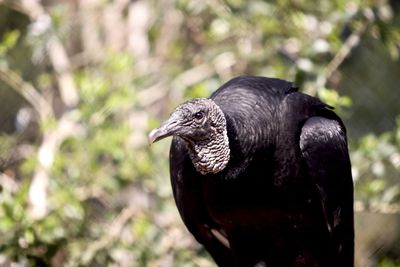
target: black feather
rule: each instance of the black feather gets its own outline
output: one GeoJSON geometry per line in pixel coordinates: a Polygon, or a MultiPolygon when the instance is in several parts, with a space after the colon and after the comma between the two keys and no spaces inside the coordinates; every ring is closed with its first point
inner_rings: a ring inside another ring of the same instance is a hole
{"type": "Polygon", "coordinates": [[[196,171],[189,155],[187,142],[178,136],[173,137],[170,154],[170,169],[172,186],[177,206],[184,222],[189,230],[199,242],[203,244],[219,266],[322,266],[353,266],[353,187],[344,125],[338,116],[326,105],[316,98],[298,92],[292,83],[283,80],[263,77],[242,76],[229,80],[209,97],[219,106],[225,116],[230,152],[230,159],[227,166],[219,173],[203,175],[196,171]]]}

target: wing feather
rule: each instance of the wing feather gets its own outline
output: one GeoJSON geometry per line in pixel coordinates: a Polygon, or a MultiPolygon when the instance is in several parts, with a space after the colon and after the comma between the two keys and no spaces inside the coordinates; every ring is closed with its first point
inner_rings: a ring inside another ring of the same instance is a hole
{"type": "Polygon", "coordinates": [[[300,146],[306,165],[309,176],[312,178],[320,198],[321,208],[324,215],[327,228],[331,236],[335,251],[340,264],[337,266],[353,266],[354,240],[353,217],[353,187],[350,161],[348,153],[345,130],[339,119],[330,119],[322,117],[313,117],[308,119],[302,128],[300,139],[300,146]]]}

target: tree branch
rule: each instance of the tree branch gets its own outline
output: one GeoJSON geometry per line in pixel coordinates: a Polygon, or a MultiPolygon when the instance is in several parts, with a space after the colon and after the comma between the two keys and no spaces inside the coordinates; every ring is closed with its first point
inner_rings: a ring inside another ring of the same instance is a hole
{"type": "Polygon", "coordinates": [[[42,122],[49,118],[53,116],[53,114],[51,106],[45,98],[40,94],[36,88],[35,88],[29,83],[23,80],[20,75],[13,71],[7,68],[0,68],[0,80],[9,86],[23,97],[34,109],[38,113],[42,122]]]}
{"type": "Polygon", "coordinates": [[[125,207],[109,226],[103,229],[108,229],[105,235],[101,238],[93,242],[85,251],[82,256],[83,263],[88,264],[96,253],[109,246],[118,239],[120,238],[122,231],[124,227],[133,216],[137,210],[133,207],[125,207]]]}
{"type": "Polygon", "coordinates": [[[354,31],[345,41],[339,50],[330,62],[326,66],[318,77],[316,83],[315,92],[309,92],[313,95],[315,95],[318,89],[326,86],[326,83],[349,55],[353,50],[359,43],[361,39],[362,35],[364,35],[367,30],[374,19],[372,14],[365,10],[364,15],[366,19],[365,23],[363,23],[361,27],[354,31]]]}
{"type": "MultiPolygon", "coordinates": [[[[38,155],[38,164],[29,189],[28,200],[31,216],[35,218],[41,218],[46,215],[48,210],[47,203],[47,192],[49,181],[49,173],[53,164],[56,153],[64,139],[72,134],[76,134],[78,125],[76,121],[78,116],[73,112],[69,112],[62,115],[55,128],[47,130],[43,133],[43,140],[39,148],[38,155]]],[[[79,100],[78,93],[73,79],[73,75],[71,71],[71,65],[65,48],[57,36],[52,32],[53,28],[51,17],[46,11],[39,1],[35,0],[5,1],[0,1],[0,3],[4,3],[17,10],[27,15],[32,21],[32,27],[35,27],[35,23],[46,27],[43,31],[51,33],[49,38],[47,39],[46,48],[55,73],[61,98],[64,104],[69,108],[76,106],[79,100]]],[[[0,71],[0,80],[2,80],[25,98],[39,114],[42,122],[44,122],[54,117],[51,105],[42,96],[32,85],[22,80],[20,76],[11,70],[2,68],[0,71]]]]}

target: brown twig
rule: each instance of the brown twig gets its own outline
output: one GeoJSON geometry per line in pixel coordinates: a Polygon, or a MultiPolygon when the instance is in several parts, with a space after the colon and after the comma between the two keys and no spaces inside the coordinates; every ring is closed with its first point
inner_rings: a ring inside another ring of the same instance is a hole
{"type": "MultiPolygon", "coordinates": [[[[74,106],[78,103],[79,99],[76,87],[73,80],[73,76],[71,72],[71,65],[66,50],[59,39],[54,33],[47,41],[47,46],[46,46],[50,61],[56,74],[59,89],[61,97],[65,105],[70,108],[74,106]]],[[[40,3],[40,1],[31,0],[17,1],[5,1],[0,0],[0,2],[20,12],[25,14],[34,22],[47,19],[50,21],[49,28],[52,30],[51,17],[40,3]]]]}
{"type": "Polygon", "coordinates": [[[134,207],[125,207],[120,213],[114,220],[107,228],[108,230],[105,235],[101,238],[93,242],[85,251],[82,256],[82,260],[84,264],[88,264],[95,254],[105,248],[109,246],[118,239],[120,238],[122,231],[124,227],[137,211],[134,207]]]}
{"type": "Polygon", "coordinates": [[[71,72],[71,64],[65,49],[59,39],[54,36],[48,41],[48,49],[50,61],[56,73],[58,85],[60,92],[61,97],[65,105],[70,108],[76,106],[79,100],[77,90],[73,79],[73,75],[71,72]]]}
{"type": "MultiPolygon", "coordinates": [[[[362,35],[365,33],[368,27],[368,23],[362,25],[359,29],[353,32],[346,40],[338,52],[325,68],[322,76],[325,77],[325,83],[339,67],[350,54],[354,48],[358,45],[362,35]]],[[[325,84],[321,85],[324,86],[325,84]]]]}
{"type": "Polygon", "coordinates": [[[355,47],[359,44],[361,38],[365,33],[373,20],[373,16],[369,14],[364,14],[367,19],[363,25],[352,33],[345,41],[339,50],[330,62],[326,66],[318,77],[316,83],[316,87],[313,88],[313,92],[309,92],[310,94],[315,95],[318,88],[322,88],[326,86],[326,82],[331,78],[334,73],[351,53],[355,47]]]}
{"type": "Polygon", "coordinates": [[[35,88],[29,83],[23,80],[20,75],[13,71],[7,68],[0,68],[0,80],[4,82],[23,97],[34,109],[39,115],[42,121],[44,121],[49,118],[53,115],[51,106],[44,97],[40,94],[36,88],[35,88]]]}

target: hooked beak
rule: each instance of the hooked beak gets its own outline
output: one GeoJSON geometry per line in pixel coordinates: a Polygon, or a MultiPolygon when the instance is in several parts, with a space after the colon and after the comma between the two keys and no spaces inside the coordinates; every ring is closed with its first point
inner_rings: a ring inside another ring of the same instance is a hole
{"type": "Polygon", "coordinates": [[[179,119],[178,121],[176,117],[171,116],[168,120],[163,123],[162,124],[159,128],[154,129],[149,133],[148,138],[149,144],[151,144],[167,137],[174,135],[181,128],[179,124],[179,119]]]}

